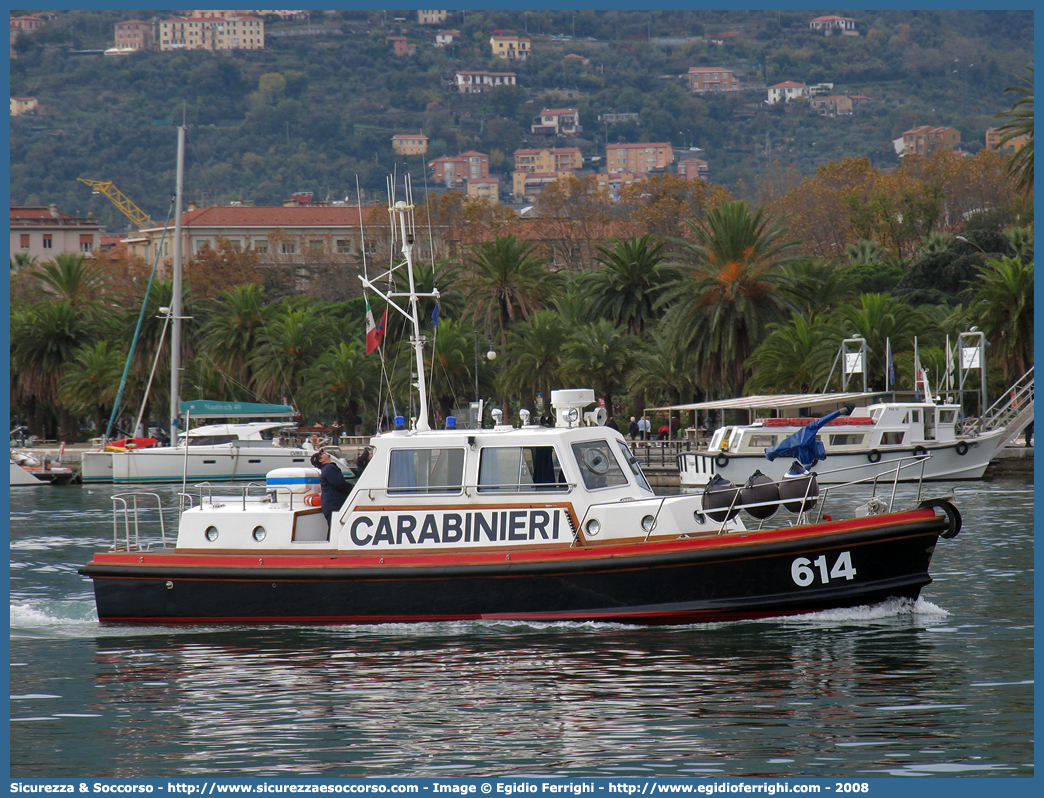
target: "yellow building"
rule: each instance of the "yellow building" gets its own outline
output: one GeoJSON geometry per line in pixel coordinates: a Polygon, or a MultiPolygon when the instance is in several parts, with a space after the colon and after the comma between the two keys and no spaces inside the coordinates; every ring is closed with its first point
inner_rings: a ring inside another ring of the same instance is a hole
{"type": "Polygon", "coordinates": [[[444,25],[448,16],[448,10],[418,10],[417,15],[419,24],[432,25],[444,25]]]}
{"type": "Polygon", "coordinates": [[[469,197],[485,199],[494,203],[499,203],[499,180],[495,178],[478,178],[474,179],[467,179],[466,184],[467,196],[469,197]]]}
{"type": "Polygon", "coordinates": [[[10,116],[14,117],[28,112],[35,111],[39,106],[36,97],[10,97],[10,116]]]}
{"type": "Polygon", "coordinates": [[[168,19],[159,21],[159,49],[165,51],[184,49],[189,50],[203,49],[208,50],[242,50],[265,49],[264,23],[261,18],[247,15],[239,15],[223,11],[193,11],[193,16],[168,19]]]}
{"type": "Polygon", "coordinates": [[[553,173],[581,169],[583,165],[583,158],[579,148],[562,148],[522,149],[514,151],[515,170],[525,172],[534,172],[553,173]]]}
{"type": "Polygon", "coordinates": [[[392,145],[393,149],[397,154],[406,156],[415,155],[422,155],[426,154],[428,146],[428,138],[422,134],[397,134],[392,137],[392,145]]]}
{"type": "Polygon", "coordinates": [[[673,146],[668,143],[637,143],[608,145],[606,149],[606,164],[608,173],[629,172],[641,176],[650,171],[664,168],[673,162],[673,146]]]}
{"type": "Polygon", "coordinates": [[[1002,145],[1001,140],[1003,135],[998,128],[991,128],[986,130],[985,139],[986,147],[990,149],[999,150],[1005,153],[1009,153],[1013,154],[1018,152],[1024,147],[1032,143],[1028,134],[1023,134],[1009,140],[1002,145]]]}
{"type": "Polygon", "coordinates": [[[492,35],[490,41],[493,56],[504,59],[524,61],[529,57],[531,41],[527,38],[522,38],[512,35],[492,35]]]}

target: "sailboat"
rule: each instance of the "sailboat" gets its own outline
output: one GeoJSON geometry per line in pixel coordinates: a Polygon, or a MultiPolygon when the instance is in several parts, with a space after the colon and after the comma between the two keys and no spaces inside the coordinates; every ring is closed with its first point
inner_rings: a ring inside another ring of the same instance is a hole
{"type": "MultiPolygon", "coordinates": [[[[182,206],[184,163],[185,128],[179,126],[173,257],[173,298],[167,315],[171,325],[171,446],[119,447],[103,444],[97,450],[84,452],[82,459],[81,479],[85,483],[149,483],[186,481],[211,482],[262,480],[273,469],[307,465],[316,448],[309,440],[299,445],[287,434],[296,427],[297,412],[290,406],[253,403],[209,401],[180,402],[180,360],[182,329],[182,206]],[[211,424],[179,431],[182,419],[189,426],[192,419],[236,419],[235,423],[211,424]],[[244,421],[259,418],[265,421],[244,421]]],[[[337,447],[326,447],[334,461],[347,476],[353,472],[337,447]]]]}
{"type": "Polygon", "coordinates": [[[92,579],[98,616],[103,623],[273,623],[359,624],[474,620],[593,621],[639,624],[680,624],[795,614],[878,602],[891,597],[915,598],[932,581],[928,570],[938,539],[957,536],[962,519],[951,497],[920,497],[909,508],[893,508],[895,491],[876,483],[862,486],[866,502],[842,520],[843,502],[805,473],[785,483],[704,495],[656,496],[621,433],[604,425],[592,389],[572,388],[551,391],[552,426],[543,426],[524,408],[514,425],[495,407],[492,429],[431,428],[417,293],[413,280],[413,204],[408,180],[405,200],[388,199],[403,257],[389,272],[402,270],[409,279],[408,293],[380,292],[377,281],[364,280],[364,288],[382,296],[410,325],[418,408],[415,419],[395,418],[395,430],[371,438],[372,459],[329,524],[316,504],[318,471],[306,468],[272,470],[263,486],[198,486],[181,512],[175,539],[136,516],[137,501],[127,497],[110,549],[96,552],[78,572],[92,579]]]}

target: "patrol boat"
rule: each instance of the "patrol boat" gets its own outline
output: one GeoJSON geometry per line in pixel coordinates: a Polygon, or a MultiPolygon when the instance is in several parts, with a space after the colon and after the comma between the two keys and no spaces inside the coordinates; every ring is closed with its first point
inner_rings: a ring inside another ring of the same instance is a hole
{"type": "Polygon", "coordinates": [[[156,494],[127,493],[113,497],[116,516],[112,549],[98,553],[78,572],[92,579],[101,622],[360,624],[473,620],[596,621],[641,624],[676,624],[786,615],[875,603],[891,597],[914,598],[931,580],[927,569],[939,538],[956,536],[961,516],[948,498],[920,501],[907,510],[896,510],[880,477],[867,482],[868,500],[848,520],[834,520],[833,486],[820,488],[813,473],[799,473],[777,483],[764,478],[743,486],[711,485],[703,495],[656,496],[620,432],[603,425],[604,411],[588,410],[596,396],[588,389],[552,391],[552,423],[540,425],[524,410],[514,426],[496,409],[493,429],[432,429],[429,424],[416,290],[412,282],[412,205],[399,201],[389,209],[402,243],[403,260],[388,271],[405,270],[410,293],[385,295],[364,278],[364,287],[381,295],[412,323],[419,405],[417,418],[371,440],[372,458],[328,527],[318,505],[318,471],[305,467],[269,471],[264,484],[237,486],[202,484],[185,494],[173,546],[168,541],[161,510],[144,510],[156,494]],[[147,511],[160,527],[148,539],[141,533],[147,511]]]}

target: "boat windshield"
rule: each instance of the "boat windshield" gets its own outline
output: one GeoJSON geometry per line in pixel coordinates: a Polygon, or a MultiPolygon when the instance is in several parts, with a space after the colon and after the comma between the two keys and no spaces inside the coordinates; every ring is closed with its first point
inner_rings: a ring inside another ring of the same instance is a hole
{"type": "Polygon", "coordinates": [[[610,443],[605,440],[572,443],[572,449],[586,487],[592,489],[624,485],[628,484],[627,476],[612,453],[610,443]]]}
{"type": "Polygon", "coordinates": [[[638,484],[648,490],[652,490],[641,469],[640,463],[625,443],[618,441],[618,445],[621,451],[621,454],[629,466],[638,484]]]}
{"type": "Polygon", "coordinates": [[[391,452],[388,486],[390,494],[417,493],[460,493],[463,489],[464,448],[447,449],[396,449],[391,452]]]}

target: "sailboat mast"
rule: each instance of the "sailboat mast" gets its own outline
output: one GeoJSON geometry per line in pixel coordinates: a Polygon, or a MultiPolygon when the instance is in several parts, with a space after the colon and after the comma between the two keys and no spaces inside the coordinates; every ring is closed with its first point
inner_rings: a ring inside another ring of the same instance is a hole
{"type": "Polygon", "coordinates": [[[182,316],[182,224],[185,127],[179,126],[178,133],[177,166],[175,206],[175,222],[173,260],[171,317],[172,321],[171,346],[170,413],[171,424],[170,433],[171,444],[177,443],[179,419],[182,316]]]}
{"type": "MultiPolygon", "coordinates": [[[[415,366],[417,370],[417,386],[419,393],[419,405],[416,426],[417,431],[429,431],[427,396],[423,351],[423,340],[420,333],[418,302],[415,283],[412,256],[414,240],[414,230],[407,228],[407,215],[412,212],[412,204],[400,201],[394,204],[392,210],[398,214],[400,233],[402,237],[402,249],[405,259],[409,285],[410,315],[413,329],[412,340],[415,356],[415,366]]],[[[408,192],[408,200],[412,201],[412,195],[408,192]]]]}

